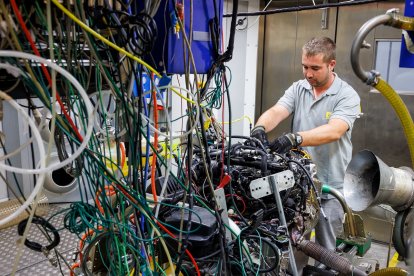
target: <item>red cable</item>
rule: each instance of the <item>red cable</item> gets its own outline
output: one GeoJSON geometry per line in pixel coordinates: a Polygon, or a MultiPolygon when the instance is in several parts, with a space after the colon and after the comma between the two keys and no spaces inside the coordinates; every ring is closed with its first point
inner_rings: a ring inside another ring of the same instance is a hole
{"type": "Polygon", "coordinates": [[[231,196],[234,197],[232,196],[237,197],[235,198],[242,202],[243,207],[243,211],[242,209],[241,213],[245,213],[243,212],[245,211],[247,207],[246,208],[246,204],[243,198],[236,194],[229,194],[225,195],[226,198],[231,196]]]}
{"type": "MultiPolygon", "coordinates": [[[[187,248],[185,251],[188,256],[193,264],[196,270],[198,276],[202,276],[201,275],[198,265],[195,260],[191,253],[187,248]]],[[[137,202],[122,186],[117,183],[114,183],[121,192],[129,199],[134,203],[136,204],[137,202]]],[[[176,236],[172,233],[164,226],[156,220],[156,222],[159,226],[162,229],[170,236],[173,238],[176,238],[176,236]]],[[[153,217],[154,219],[156,218],[154,217],[153,217]]]]}
{"type": "MultiPolygon", "coordinates": [[[[41,57],[40,53],[37,48],[28,29],[27,28],[20,12],[16,4],[15,0],[10,0],[14,12],[20,24],[25,35],[29,42],[31,47],[35,54],[39,57],[41,57]]],[[[57,93],[56,98],[66,118],[73,129],[79,140],[81,143],[83,139],[77,128],[70,117],[66,110],[60,97],[57,93]]],[[[51,88],[52,86],[52,81],[50,75],[48,71],[43,63],[41,63],[41,67],[44,74],[50,86],[51,88]]]]}
{"type": "MultiPolygon", "coordinates": [[[[188,256],[193,264],[198,276],[201,276],[201,274],[197,263],[191,253],[187,248],[185,251],[188,256]]],[[[170,236],[175,239],[177,237],[172,233],[167,229],[167,228],[157,221],[158,226],[162,229],[170,236]]]]}
{"type": "MultiPolygon", "coordinates": [[[[101,196],[102,190],[99,188],[96,193],[95,202],[98,209],[102,214],[104,214],[104,210],[101,205],[99,199],[100,194],[101,196]]],[[[110,197],[116,194],[115,188],[112,186],[105,185],[104,189],[106,192],[106,196],[110,197]]]]}
{"type": "Polygon", "coordinates": [[[74,270],[75,268],[79,268],[80,267],[80,263],[78,262],[76,263],[75,263],[71,266],[70,271],[70,276],[75,276],[74,270]]]}
{"type": "Polygon", "coordinates": [[[126,151],[124,142],[120,142],[119,144],[121,156],[121,165],[120,163],[121,170],[121,172],[125,164],[126,158],[126,151]]]}

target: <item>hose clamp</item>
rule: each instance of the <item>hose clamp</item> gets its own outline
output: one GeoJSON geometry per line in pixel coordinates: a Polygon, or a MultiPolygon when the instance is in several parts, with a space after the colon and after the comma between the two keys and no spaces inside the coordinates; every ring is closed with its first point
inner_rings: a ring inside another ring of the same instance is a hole
{"type": "Polygon", "coordinates": [[[378,78],[380,75],[380,73],[378,71],[372,70],[368,73],[369,75],[369,76],[366,81],[365,83],[368,85],[374,86],[374,85],[378,84],[379,81],[378,78]]]}

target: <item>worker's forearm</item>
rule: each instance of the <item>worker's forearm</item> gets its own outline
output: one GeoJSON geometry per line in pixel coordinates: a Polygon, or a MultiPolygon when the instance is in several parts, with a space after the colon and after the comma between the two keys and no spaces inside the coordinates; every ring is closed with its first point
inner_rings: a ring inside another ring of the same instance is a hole
{"type": "Polygon", "coordinates": [[[265,132],[267,133],[274,129],[278,124],[274,118],[273,112],[270,110],[267,111],[261,115],[256,124],[256,126],[262,126],[265,128],[265,132]]]}
{"type": "Polygon", "coordinates": [[[333,130],[332,127],[327,124],[326,124],[310,130],[298,132],[302,137],[303,141],[301,145],[302,146],[316,146],[329,143],[335,141],[336,141],[341,138],[342,133],[341,131],[333,130]]]}
{"type": "Polygon", "coordinates": [[[271,131],[277,126],[279,125],[279,123],[289,116],[289,113],[286,108],[283,107],[279,105],[275,105],[275,106],[269,109],[260,116],[256,124],[256,126],[262,126],[265,128],[265,132],[267,133],[271,131]]]}

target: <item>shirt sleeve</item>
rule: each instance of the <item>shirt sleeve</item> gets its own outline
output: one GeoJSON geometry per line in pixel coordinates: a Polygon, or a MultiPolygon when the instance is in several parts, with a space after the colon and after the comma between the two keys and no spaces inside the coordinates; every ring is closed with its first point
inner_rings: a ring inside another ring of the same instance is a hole
{"type": "Polygon", "coordinates": [[[356,91],[352,87],[348,86],[343,90],[343,95],[336,104],[332,114],[331,113],[330,119],[341,119],[345,121],[348,125],[351,131],[355,120],[361,112],[360,103],[360,98],[356,91]]]}
{"type": "Polygon", "coordinates": [[[289,114],[293,113],[295,109],[295,94],[297,93],[295,87],[296,86],[294,82],[288,89],[287,89],[282,97],[278,100],[277,104],[279,104],[285,107],[289,112],[289,114]]]}

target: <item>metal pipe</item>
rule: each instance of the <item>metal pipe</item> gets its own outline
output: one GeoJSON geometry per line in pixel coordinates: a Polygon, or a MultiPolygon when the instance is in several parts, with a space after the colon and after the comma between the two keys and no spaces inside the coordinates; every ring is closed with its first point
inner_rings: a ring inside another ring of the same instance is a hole
{"type": "Polygon", "coordinates": [[[390,237],[388,245],[387,261],[386,266],[388,267],[390,266],[390,262],[391,250],[392,244],[393,232],[395,221],[393,217],[392,221],[392,225],[390,233],[390,237]]]}
{"type": "Polygon", "coordinates": [[[360,50],[363,45],[365,37],[376,27],[380,25],[387,25],[396,28],[405,30],[410,31],[414,30],[414,18],[404,16],[398,13],[398,9],[388,10],[386,14],[377,16],[367,21],[358,31],[354,39],[351,50],[351,64],[354,71],[357,76],[364,82],[369,85],[376,84],[376,80],[377,74],[373,72],[364,71],[359,62],[359,54],[360,50]]]}
{"type": "MultiPolygon", "coordinates": [[[[277,207],[280,221],[283,226],[287,228],[285,229],[288,230],[288,226],[286,220],[282,203],[282,199],[281,199],[274,175],[270,176],[269,177],[269,183],[271,184],[277,207]]],[[[290,237],[289,238],[289,265],[291,269],[294,276],[298,276],[298,273],[295,258],[293,252],[293,250],[290,237]]]]}
{"type": "Polygon", "coordinates": [[[357,76],[365,83],[370,85],[375,82],[376,75],[372,72],[364,71],[359,61],[359,56],[360,50],[365,38],[371,30],[380,25],[385,24],[391,20],[392,20],[392,16],[389,14],[383,14],[385,15],[380,15],[373,18],[366,22],[358,31],[354,39],[351,50],[351,64],[354,71],[357,76]]]}
{"type": "Polygon", "coordinates": [[[325,185],[323,185],[322,190],[323,193],[328,193],[335,197],[340,203],[343,209],[343,210],[347,215],[348,220],[347,221],[349,231],[351,236],[356,237],[357,235],[357,231],[356,231],[354,219],[352,211],[346,203],[345,199],[341,192],[338,190],[332,187],[325,185]]]}

